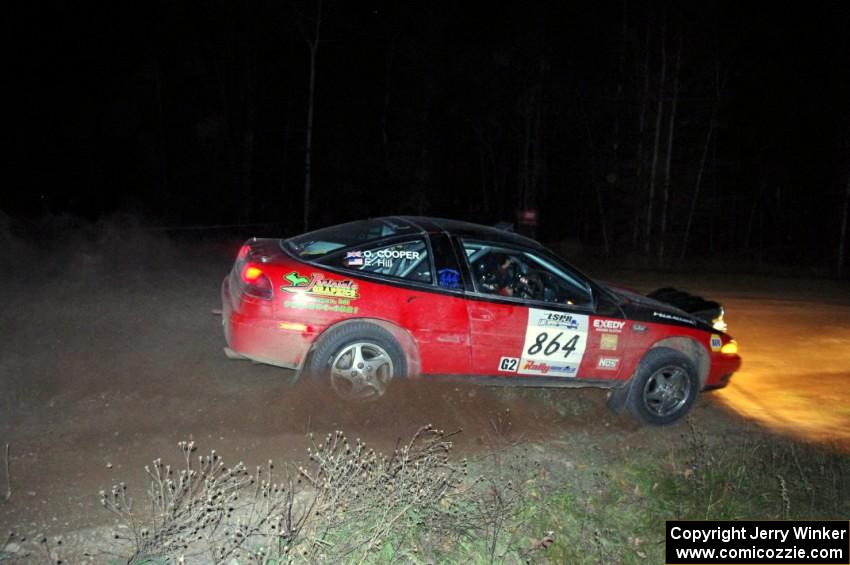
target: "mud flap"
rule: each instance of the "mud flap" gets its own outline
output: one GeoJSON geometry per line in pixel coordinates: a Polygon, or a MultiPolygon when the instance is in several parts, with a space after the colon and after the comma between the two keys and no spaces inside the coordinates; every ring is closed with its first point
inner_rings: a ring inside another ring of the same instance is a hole
{"type": "Polygon", "coordinates": [[[229,348],[230,347],[224,347],[223,350],[225,354],[228,359],[239,360],[243,360],[247,359],[246,357],[229,348]]]}
{"type": "Polygon", "coordinates": [[[619,414],[623,412],[627,403],[631,387],[631,380],[619,387],[611,389],[608,394],[607,405],[608,409],[614,413],[619,414]]]}

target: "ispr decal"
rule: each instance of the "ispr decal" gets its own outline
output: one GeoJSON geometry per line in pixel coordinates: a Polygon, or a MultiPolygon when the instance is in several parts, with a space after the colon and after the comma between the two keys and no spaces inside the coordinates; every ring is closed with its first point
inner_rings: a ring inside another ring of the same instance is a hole
{"type": "Polygon", "coordinates": [[[523,351],[518,372],[522,374],[550,375],[555,376],[575,376],[585,351],[588,329],[588,316],[569,314],[531,308],[529,312],[523,351]]]}

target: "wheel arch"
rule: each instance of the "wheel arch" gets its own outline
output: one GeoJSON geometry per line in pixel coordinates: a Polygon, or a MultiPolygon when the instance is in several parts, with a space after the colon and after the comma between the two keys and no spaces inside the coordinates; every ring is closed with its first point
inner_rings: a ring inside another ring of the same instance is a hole
{"type": "Polygon", "coordinates": [[[307,352],[303,357],[292,379],[293,384],[299,380],[308,361],[313,353],[331,331],[346,325],[354,323],[370,323],[383,329],[390,333],[400,346],[405,355],[407,366],[407,377],[416,377],[420,374],[421,362],[417,345],[412,335],[407,330],[396,324],[383,319],[363,317],[365,318],[349,318],[333,324],[324,329],[313,341],[307,352]]]}
{"type": "Polygon", "coordinates": [[[688,357],[697,369],[700,386],[700,390],[705,386],[710,370],[710,359],[705,347],[696,340],[690,337],[679,336],[665,338],[654,343],[649,349],[654,349],[660,347],[664,347],[676,350],[688,357]]]}

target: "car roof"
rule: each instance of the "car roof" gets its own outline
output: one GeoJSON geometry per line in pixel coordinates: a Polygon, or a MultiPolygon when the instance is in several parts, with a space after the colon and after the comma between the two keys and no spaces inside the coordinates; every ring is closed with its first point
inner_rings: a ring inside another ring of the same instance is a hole
{"type": "Polygon", "coordinates": [[[431,234],[442,233],[491,241],[525,246],[540,250],[544,249],[543,245],[532,239],[516,233],[474,223],[450,219],[420,216],[394,216],[383,218],[375,218],[379,220],[401,220],[408,223],[426,233],[431,234]]]}

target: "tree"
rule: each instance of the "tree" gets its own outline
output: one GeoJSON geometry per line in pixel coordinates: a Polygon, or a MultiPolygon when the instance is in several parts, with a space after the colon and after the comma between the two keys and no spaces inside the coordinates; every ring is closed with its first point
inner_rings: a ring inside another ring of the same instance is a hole
{"type": "Polygon", "coordinates": [[[303,207],[303,225],[304,231],[309,231],[310,203],[312,176],[312,145],[315,98],[316,65],[318,48],[320,44],[322,20],[322,0],[317,0],[315,18],[313,23],[312,30],[307,30],[303,18],[299,13],[298,22],[303,36],[309,48],[310,54],[308,88],[308,104],[305,134],[305,154],[304,169],[305,173],[303,207]]]}

